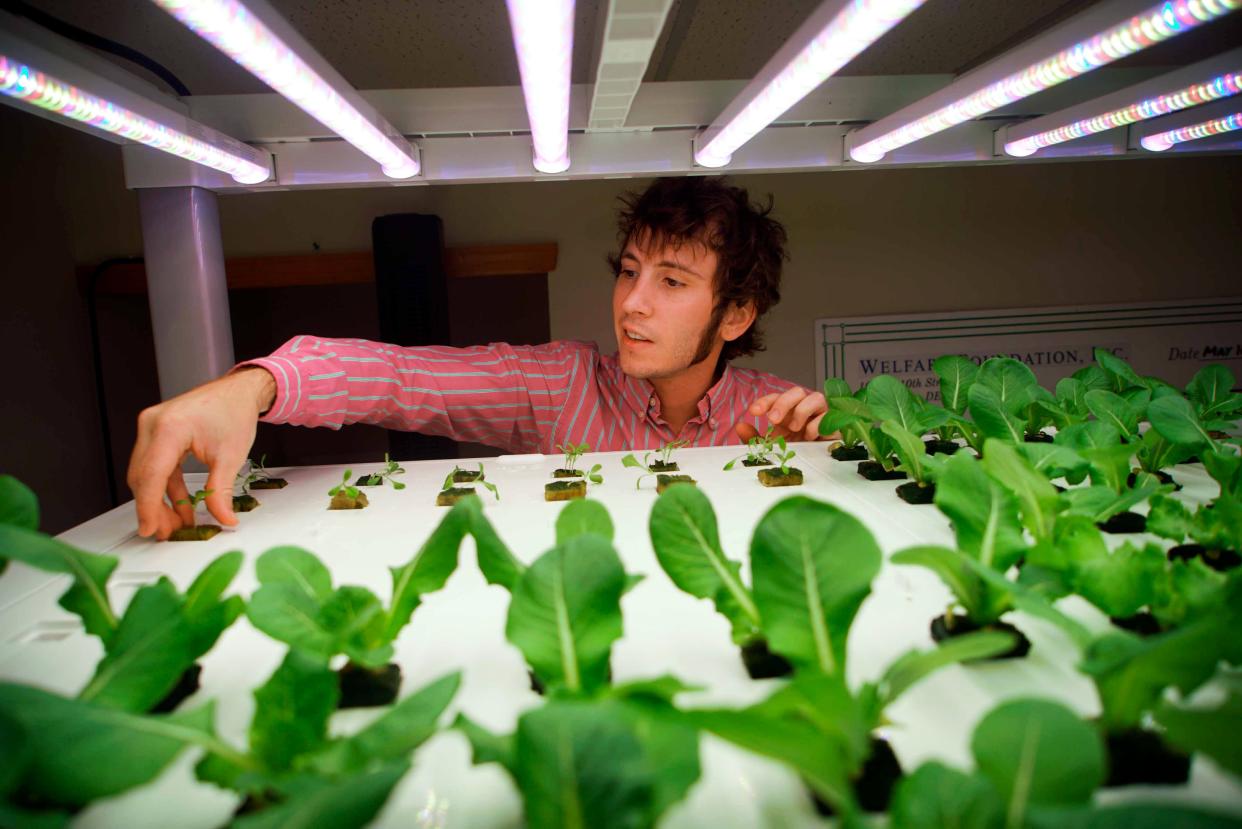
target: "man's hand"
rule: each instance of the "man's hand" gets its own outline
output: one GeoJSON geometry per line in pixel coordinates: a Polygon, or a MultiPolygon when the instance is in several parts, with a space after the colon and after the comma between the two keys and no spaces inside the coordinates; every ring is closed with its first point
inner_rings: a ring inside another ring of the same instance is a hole
{"type": "MultiPolygon", "coordinates": [[[[751,415],[766,417],[773,428],[772,437],[784,437],[788,440],[815,440],[819,438],[818,425],[829,408],[823,394],[795,386],[781,393],[768,394],[755,400],[748,409],[751,415]]],[[[744,443],[758,434],[754,426],[746,422],[738,422],[734,428],[744,443]]]]}
{"type": "Polygon", "coordinates": [[[180,468],[184,458],[191,453],[208,467],[209,475],[205,488],[213,493],[205,499],[209,512],[223,525],[236,525],[231,498],[234,480],[254,441],[258,415],[270,406],[275,396],[275,382],[270,373],[260,367],[235,372],[140,412],[137,436],[126,479],[135,497],[139,535],[165,540],[176,528],[193,525],[193,511],[189,504],[176,505],[176,501],[190,497],[180,468]],[[174,506],[170,507],[164,500],[165,493],[174,506]]]}

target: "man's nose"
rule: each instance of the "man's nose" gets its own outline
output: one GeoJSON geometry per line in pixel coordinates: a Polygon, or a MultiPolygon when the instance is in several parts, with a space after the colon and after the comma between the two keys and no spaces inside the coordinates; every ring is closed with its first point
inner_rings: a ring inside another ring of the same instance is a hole
{"type": "Polygon", "coordinates": [[[650,280],[643,275],[639,275],[630,286],[622,302],[622,310],[628,314],[634,314],[649,315],[651,308],[650,295],[651,287],[650,280]]]}

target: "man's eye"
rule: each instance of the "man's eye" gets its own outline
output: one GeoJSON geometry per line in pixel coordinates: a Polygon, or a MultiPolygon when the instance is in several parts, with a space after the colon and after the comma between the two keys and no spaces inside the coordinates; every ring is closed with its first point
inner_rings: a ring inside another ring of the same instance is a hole
{"type": "Polygon", "coordinates": [[[684,283],[670,277],[665,277],[664,282],[670,287],[675,288],[682,287],[684,283]]]}
{"type": "Polygon", "coordinates": [[[628,279],[632,279],[637,277],[637,272],[633,270],[629,269],[622,269],[619,274],[622,277],[628,279]]]}

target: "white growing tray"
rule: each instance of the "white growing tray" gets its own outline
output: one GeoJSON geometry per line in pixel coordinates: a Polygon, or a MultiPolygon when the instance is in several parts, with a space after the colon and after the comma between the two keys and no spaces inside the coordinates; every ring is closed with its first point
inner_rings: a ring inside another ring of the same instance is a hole
{"type": "MultiPolygon", "coordinates": [[[[272,546],[296,543],[328,564],[336,584],[363,584],[387,602],[391,589],[388,567],[407,563],[445,513],[433,500],[454,461],[405,463],[404,490],[368,488],[369,507],[360,511],[327,511],[327,490],[341,479],[342,466],[277,469],[290,483],[285,489],[255,492],[263,505],[208,542],[163,544],[136,537],[132,502],[117,508],[59,536],[82,549],[116,555],[121,561],[110,583],[113,605],[122,609],[138,587],[166,574],[182,589],[214,556],[240,548],[248,559],[231,591],[247,596],[256,588],[252,561],[272,546]]],[[[781,680],[749,680],[725,622],[710,605],[678,591],[658,567],[647,532],[655,479],[635,490],[637,471],[620,466],[621,453],[591,453],[582,464],[603,463],[605,482],[588,493],[606,505],[616,527],[616,546],[627,571],[648,576],[623,598],[624,636],[614,647],[612,665],[617,682],[671,673],[706,690],[678,698],[683,704],[743,705],[767,696],[781,680]]],[[[466,538],[457,570],[443,590],[427,597],[395,644],[406,694],[449,671],[462,670],[463,682],[448,715],[461,711],[488,728],[508,734],[522,712],[542,702],[529,688],[524,660],[503,637],[509,594],[486,584],[475,563],[473,540],[466,538]]],[[[1029,658],[968,667],[950,666],[916,686],[890,709],[886,733],[907,772],[932,757],[969,770],[969,737],[977,721],[1000,701],[1025,695],[1056,699],[1087,717],[1099,713],[1092,683],[1076,670],[1077,651],[1061,632],[1042,620],[1012,614],[1034,645],[1029,658]]],[[[834,503],[865,522],[887,556],[904,547],[924,543],[954,544],[948,521],[934,506],[907,506],[896,497],[893,482],[866,482],[855,473],[856,464],[832,461],[822,443],[793,444],[806,482],[802,488],[764,489],[749,468],[721,471],[738,447],[680,449],[675,457],[712,500],[726,554],[747,564],[751,531],[770,505],[795,493],[834,503]]],[[[56,602],[70,582],[14,563],[0,579],[0,678],[74,695],[89,679],[102,650],[56,602]]],[[[522,823],[520,795],[498,765],[472,766],[466,738],[451,730],[429,740],[377,819],[376,826],[511,827],[522,823]]],[[[701,744],[702,776],[684,801],[666,813],[662,828],[823,826],[796,774],[705,734],[701,744]]],[[[884,564],[852,629],[847,670],[852,686],[875,676],[909,648],[930,648],[929,621],[947,607],[951,594],[929,570],[884,564]]],[[[229,821],[237,796],[193,779],[197,751],[189,751],[153,783],[83,810],[74,825],[216,827],[229,821]]],[[[286,647],[259,634],[242,616],[203,661],[202,689],[181,707],[217,699],[217,729],[232,744],[244,747],[255,690],[279,663],[286,647]]],[[[488,480],[500,487],[501,501],[482,491],[486,515],[518,557],[529,563],[554,543],[554,521],[563,504],[543,501],[543,487],[562,458],[536,455],[485,459],[488,480]]],[[[1192,803],[1242,814],[1242,785],[1202,758],[1196,758],[1188,787],[1133,787],[1101,793],[1101,801],[1142,798],[1192,803]]],[[[1217,488],[1198,465],[1174,469],[1187,503],[1208,500],[1217,488]]],[[[1066,599],[1060,606],[1095,630],[1108,626],[1104,616],[1080,600],[1066,599]]],[[[335,714],[332,731],[351,734],[376,715],[373,711],[352,710],[335,714]]],[[[189,476],[191,489],[202,485],[201,476],[189,476]]],[[[356,475],[379,464],[358,464],[356,475]]]]}

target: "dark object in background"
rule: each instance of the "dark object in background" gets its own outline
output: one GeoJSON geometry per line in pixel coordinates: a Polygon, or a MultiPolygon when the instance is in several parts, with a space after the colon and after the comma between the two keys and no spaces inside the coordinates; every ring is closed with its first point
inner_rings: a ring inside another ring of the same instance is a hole
{"type": "MultiPolygon", "coordinates": [[[[443,262],[443,224],[439,216],[410,213],[377,217],[371,225],[380,341],[405,346],[442,345],[450,343],[448,281],[443,262]]],[[[402,461],[457,457],[456,443],[449,438],[388,429],[389,455],[402,461]]]]}

